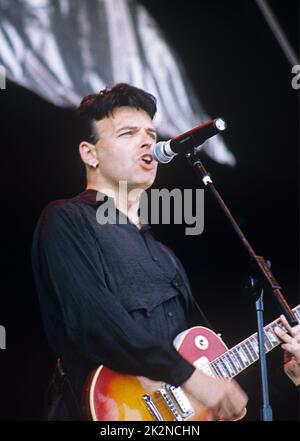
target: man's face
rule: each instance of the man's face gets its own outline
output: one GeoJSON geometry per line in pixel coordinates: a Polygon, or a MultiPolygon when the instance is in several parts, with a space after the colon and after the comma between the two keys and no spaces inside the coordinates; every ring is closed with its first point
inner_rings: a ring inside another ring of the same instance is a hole
{"type": "Polygon", "coordinates": [[[96,145],[97,158],[99,162],[99,170],[102,182],[112,188],[118,187],[120,181],[127,181],[128,189],[139,188],[146,189],[152,185],[156,176],[157,164],[153,159],[150,153],[150,148],[156,141],[156,131],[149,115],[143,110],[138,110],[134,108],[123,106],[115,109],[112,115],[94,123],[99,139],[96,145]]]}

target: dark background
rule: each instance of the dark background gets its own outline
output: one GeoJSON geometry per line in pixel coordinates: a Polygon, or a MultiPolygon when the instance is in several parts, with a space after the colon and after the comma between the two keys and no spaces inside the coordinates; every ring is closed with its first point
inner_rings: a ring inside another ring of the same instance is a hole
{"type": "MultiPolygon", "coordinates": [[[[229,125],[224,138],[238,161],[235,168],[220,165],[203,155],[203,161],[211,173],[217,186],[257,253],[271,260],[274,274],[283,287],[283,291],[291,307],[299,303],[299,210],[299,160],[299,92],[291,88],[291,67],[253,0],[238,0],[165,1],[143,0],[144,4],[156,19],[183,62],[197,94],[211,117],[223,116],[229,125]]],[[[31,273],[30,250],[33,231],[42,208],[51,200],[72,196],[84,189],[84,176],[72,143],[72,134],[70,130],[71,110],[58,108],[9,81],[6,90],[0,91],[2,161],[1,174],[3,184],[1,220],[2,241],[2,299],[0,313],[0,324],[6,327],[8,349],[0,351],[1,382],[1,419],[6,420],[36,420],[42,417],[43,395],[54,361],[47,347],[31,273]]],[[[201,236],[185,236],[183,226],[154,226],[158,238],[173,248],[181,259],[190,277],[194,293],[213,326],[230,348],[256,331],[255,304],[243,295],[240,288],[242,279],[249,272],[248,257],[210,195],[205,192],[205,230],[201,236]]],[[[277,348],[268,357],[270,380],[270,397],[275,420],[299,420],[299,398],[295,388],[282,372],[282,351],[277,348]]],[[[197,188],[197,181],[183,158],[176,158],[167,166],[161,166],[155,186],[159,188],[197,188]]],[[[284,2],[272,0],[270,4],[295,50],[299,53],[299,1],[284,2]]],[[[249,395],[248,420],[259,419],[260,394],[259,369],[253,367],[237,378],[249,395]]],[[[274,320],[280,313],[271,294],[265,294],[265,323],[274,320]]]]}

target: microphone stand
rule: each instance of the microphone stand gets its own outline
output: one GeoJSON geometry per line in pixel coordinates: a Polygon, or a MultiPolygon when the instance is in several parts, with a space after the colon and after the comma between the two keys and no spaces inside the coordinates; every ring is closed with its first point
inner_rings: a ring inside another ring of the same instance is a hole
{"type": "Polygon", "coordinates": [[[273,415],[272,408],[270,404],[269,397],[268,378],[267,371],[266,356],[264,338],[264,328],[263,313],[264,309],[263,298],[263,290],[262,288],[260,296],[256,301],[255,305],[256,305],[257,318],[258,330],[259,352],[260,368],[261,380],[262,396],[261,419],[264,421],[273,421],[273,415]]]}
{"type": "MultiPolygon", "coordinates": [[[[188,161],[195,171],[198,177],[210,191],[223,211],[233,229],[245,248],[251,259],[251,265],[258,280],[259,286],[263,289],[272,293],[281,311],[285,316],[291,326],[296,326],[298,322],[294,313],[290,308],[285,299],[281,291],[281,287],[276,280],[271,271],[266,260],[262,256],[258,256],[248,241],[219,193],[215,187],[209,174],[203,165],[196,152],[185,155],[188,161]]],[[[268,420],[272,420],[272,411],[270,407],[268,398],[267,375],[265,359],[263,323],[261,319],[263,307],[262,306],[262,295],[257,302],[257,317],[260,324],[259,327],[260,358],[262,377],[262,382],[263,408],[262,417],[268,420]],[[261,329],[262,327],[262,334],[260,334],[261,329]]]]}
{"type": "MultiPolygon", "coordinates": [[[[255,303],[257,320],[259,357],[260,367],[260,373],[262,396],[262,403],[260,413],[262,421],[273,421],[273,414],[269,399],[269,393],[266,358],[265,346],[264,323],[263,316],[264,306],[263,299],[264,291],[256,278],[250,276],[245,280],[243,288],[245,292],[255,299],[255,303]]],[[[267,262],[269,267],[270,267],[269,261],[267,262]]]]}

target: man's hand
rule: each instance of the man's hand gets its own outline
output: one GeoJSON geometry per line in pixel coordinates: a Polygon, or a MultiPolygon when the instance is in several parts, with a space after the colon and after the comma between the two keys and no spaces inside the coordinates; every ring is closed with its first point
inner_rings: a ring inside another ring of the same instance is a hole
{"type": "Polygon", "coordinates": [[[224,419],[226,420],[237,419],[243,415],[248,399],[246,394],[234,380],[229,381],[219,378],[212,378],[204,374],[200,370],[195,370],[191,377],[182,385],[183,390],[186,391],[199,401],[203,406],[210,409],[214,420],[224,419]]]}
{"type": "Polygon", "coordinates": [[[284,370],[288,377],[293,381],[296,386],[300,385],[300,324],[294,327],[291,327],[285,317],[281,314],[280,319],[282,323],[286,328],[290,334],[285,333],[285,332],[277,326],[274,330],[276,334],[283,342],[281,346],[284,350],[284,370]]]}

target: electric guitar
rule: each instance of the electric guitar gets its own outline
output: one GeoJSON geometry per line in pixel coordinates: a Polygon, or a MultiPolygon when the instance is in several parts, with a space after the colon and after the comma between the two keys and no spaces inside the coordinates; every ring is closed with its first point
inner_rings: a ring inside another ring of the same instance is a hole
{"type": "MultiPolygon", "coordinates": [[[[182,389],[163,382],[153,381],[144,377],[137,377],[121,374],[101,365],[90,375],[85,389],[84,400],[84,407],[89,419],[96,421],[181,421],[189,420],[206,421],[211,419],[211,410],[201,407],[200,403],[191,396],[187,396],[182,389]]],[[[253,334],[229,350],[220,337],[208,328],[197,326],[181,333],[174,339],[174,346],[183,357],[204,373],[212,377],[218,376],[230,380],[236,376],[259,359],[259,353],[257,333],[253,334]]],[[[278,326],[286,331],[279,318],[264,328],[264,345],[267,353],[281,343],[274,332],[274,327],[278,326]]],[[[300,304],[292,310],[300,323],[300,304]]]]}

